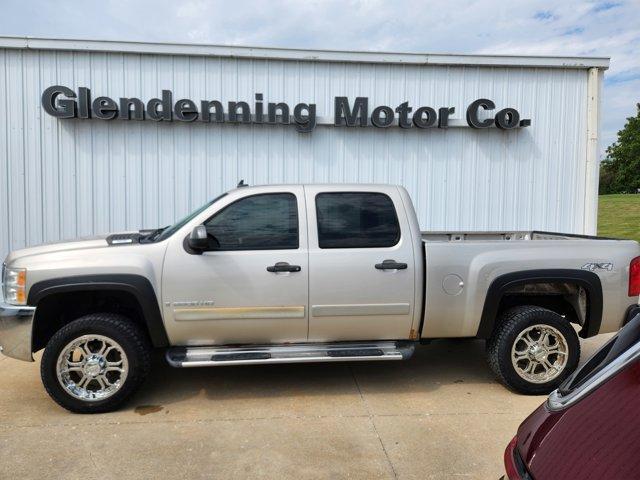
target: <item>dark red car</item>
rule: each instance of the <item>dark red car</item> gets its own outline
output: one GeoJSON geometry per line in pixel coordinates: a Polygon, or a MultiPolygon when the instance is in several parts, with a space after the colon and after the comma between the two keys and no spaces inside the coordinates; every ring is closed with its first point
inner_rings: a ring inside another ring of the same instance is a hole
{"type": "Polygon", "coordinates": [[[555,391],[549,396],[548,400],[529,416],[520,426],[516,435],[507,447],[504,457],[507,476],[509,480],[594,479],[621,480],[640,479],[640,307],[633,307],[628,314],[629,320],[621,330],[555,391]]]}

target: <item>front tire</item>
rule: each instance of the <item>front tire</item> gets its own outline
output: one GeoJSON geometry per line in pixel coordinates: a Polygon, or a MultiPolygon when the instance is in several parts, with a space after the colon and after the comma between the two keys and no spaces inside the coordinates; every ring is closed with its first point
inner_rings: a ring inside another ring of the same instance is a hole
{"type": "Polygon", "coordinates": [[[101,413],[115,410],[135,392],[146,378],[150,369],[150,347],[146,334],[127,318],[121,315],[108,313],[94,313],[82,317],[69,323],[54,334],[47,344],[41,361],[41,378],[47,393],[60,405],[70,411],[77,413],[101,413]]]}
{"type": "Polygon", "coordinates": [[[487,344],[487,356],[489,365],[499,380],[508,387],[520,393],[532,395],[548,394],[559,386],[577,367],[580,355],[580,344],[576,332],[569,322],[560,315],[550,310],[541,307],[528,305],[515,307],[504,312],[497,321],[497,326],[487,344]]]}

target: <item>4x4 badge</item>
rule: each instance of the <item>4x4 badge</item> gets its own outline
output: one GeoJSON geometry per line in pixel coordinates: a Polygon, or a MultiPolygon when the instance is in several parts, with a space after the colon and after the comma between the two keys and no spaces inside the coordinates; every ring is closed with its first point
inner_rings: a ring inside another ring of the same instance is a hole
{"type": "Polygon", "coordinates": [[[581,267],[584,270],[593,271],[597,270],[601,270],[612,271],[613,269],[613,263],[611,262],[605,262],[603,263],[587,263],[581,267]]]}

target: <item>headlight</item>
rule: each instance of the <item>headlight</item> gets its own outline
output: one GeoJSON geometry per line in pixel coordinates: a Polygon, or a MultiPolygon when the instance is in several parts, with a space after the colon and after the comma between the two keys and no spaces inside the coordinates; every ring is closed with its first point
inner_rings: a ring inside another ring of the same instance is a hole
{"type": "Polygon", "coordinates": [[[26,304],[26,269],[20,268],[11,268],[5,267],[3,271],[3,290],[5,302],[12,304],[21,305],[26,304]]]}

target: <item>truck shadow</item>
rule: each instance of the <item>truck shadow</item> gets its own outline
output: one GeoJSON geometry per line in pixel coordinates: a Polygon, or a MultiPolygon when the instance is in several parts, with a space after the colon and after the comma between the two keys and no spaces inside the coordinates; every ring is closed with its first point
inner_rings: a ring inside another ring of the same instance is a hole
{"type": "Polygon", "coordinates": [[[484,354],[484,341],[472,339],[438,340],[428,345],[418,346],[412,359],[405,361],[262,365],[179,369],[170,367],[159,352],[154,359],[153,372],[142,392],[133,399],[132,404],[165,405],[183,401],[192,397],[204,395],[208,400],[257,399],[297,396],[357,395],[383,393],[427,393],[448,384],[482,384],[497,383],[487,365],[484,354]]]}

